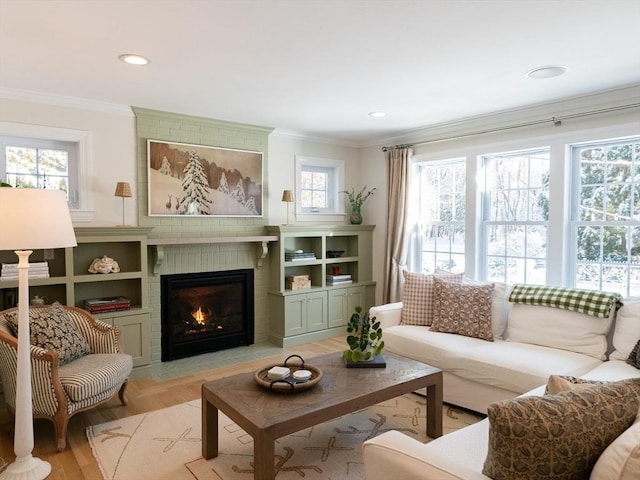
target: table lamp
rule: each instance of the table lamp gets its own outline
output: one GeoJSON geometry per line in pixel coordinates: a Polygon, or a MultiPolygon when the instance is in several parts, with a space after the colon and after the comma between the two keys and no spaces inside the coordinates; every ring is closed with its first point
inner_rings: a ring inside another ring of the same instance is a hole
{"type": "Polygon", "coordinates": [[[117,226],[126,226],[125,221],[124,202],[124,198],[132,197],[132,193],[130,185],[128,182],[118,182],[116,186],[115,192],[114,196],[122,198],[122,225],[117,226]]]}
{"type": "Polygon", "coordinates": [[[289,204],[293,202],[294,202],[293,192],[290,190],[284,190],[282,196],[282,201],[287,203],[287,214],[286,225],[289,225],[289,204]]]}
{"type": "Polygon", "coordinates": [[[17,376],[16,380],[14,450],[17,458],[0,475],[0,479],[41,480],[47,477],[51,471],[51,465],[31,455],[34,445],[30,350],[29,299],[28,273],[29,269],[29,257],[34,249],[64,248],[77,245],[65,194],[59,190],[49,190],[26,188],[0,188],[0,217],[3,223],[2,231],[0,235],[0,250],[14,250],[18,258],[18,323],[17,376]]]}

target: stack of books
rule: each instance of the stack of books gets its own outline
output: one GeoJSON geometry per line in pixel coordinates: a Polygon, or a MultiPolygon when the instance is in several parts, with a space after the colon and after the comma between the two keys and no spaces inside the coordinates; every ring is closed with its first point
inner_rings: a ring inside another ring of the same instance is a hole
{"type": "Polygon", "coordinates": [[[131,300],[125,297],[120,296],[118,297],[113,297],[89,299],[85,300],[85,309],[92,313],[100,313],[117,311],[128,310],[131,308],[131,300]]]}
{"type": "MultiPolygon", "coordinates": [[[[40,278],[49,278],[50,276],[48,262],[44,261],[42,262],[29,263],[28,277],[31,279],[40,278]]],[[[0,280],[18,280],[19,276],[18,263],[8,264],[3,263],[0,272],[0,280]]]]}
{"type": "Polygon", "coordinates": [[[311,260],[316,259],[315,253],[311,252],[305,252],[297,251],[295,252],[285,252],[285,261],[290,261],[311,260]]]}
{"type": "Polygon", "coordinates": [[[326,281],[327,285],[339,285],[352,283],[352,279],[351,274],[341,274],[337,275],[326,275],[326,281]]]}

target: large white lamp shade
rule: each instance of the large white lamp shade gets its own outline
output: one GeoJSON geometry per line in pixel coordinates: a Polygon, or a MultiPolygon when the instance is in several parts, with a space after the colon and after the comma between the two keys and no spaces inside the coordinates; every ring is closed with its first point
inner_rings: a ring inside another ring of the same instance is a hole
{"type": "Polygon", "coordinates": [[[29,307],[29,288],[28,283],[29,255],[36,249],[62,248],[77,245],[69,211],[64,192],[55,190],[4,188],[0,189],[0,218],[2,222],[0,233],[0,250],[14,250],[19,259],[18,308],[19,312],[18,333],[14,447],[16,458],[0,476],[0,479],[41,480],[47,477],[51,471],[51,465],[31,455],[34,446],[30,356],[29,307]]]}

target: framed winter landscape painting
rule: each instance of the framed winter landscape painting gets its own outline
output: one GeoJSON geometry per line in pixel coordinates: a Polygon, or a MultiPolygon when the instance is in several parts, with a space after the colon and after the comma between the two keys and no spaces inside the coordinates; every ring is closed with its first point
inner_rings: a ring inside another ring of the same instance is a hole
{"type": "Polygon", "coordinates": [[[263,210],[263,153],[259,152],[152,140],[147,140],[148,171],[148,196],[149,216],[216,216],[239,217],[261,217],[263,210]]]}

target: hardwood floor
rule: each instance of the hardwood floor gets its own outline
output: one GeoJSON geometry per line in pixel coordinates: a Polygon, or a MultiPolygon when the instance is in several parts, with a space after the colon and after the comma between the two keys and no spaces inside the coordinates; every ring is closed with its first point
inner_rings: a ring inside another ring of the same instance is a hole
{"type": "MultiPolygon", "coordinates": [[[[116,419],[163,408],[199,398],[201,393],[201,384],[207,381],[244,372],[252,372],[264,366],[281,362],[288,354],[297,353],[307,360],[315,356],[344,350],[346,344],[343,336],[303,345],[284,350],[282,354],[238,364],[215,368],[174,379],[163,381],[157,381],[151,378],[145,378],[130,380],[127,390],[128,404],[122,407],[117,397],[104,404],[86,412],[79,413],[70,420],[67,438],[67,448],[62,452],[56,453],[53,423],[47,420],[35,420],[34,425],[34,434],[35,444],[33,455],[52,464],[52,472],[48,479],[54,480],[98,480],[103,478],[91,451],[85,432],[88,426],[116,419]]],[[[13,433],[8,433],[12,421],[4,407],[0,415],[0,455],[8,464],[16,458],[13,449],[13,433]]]]}

